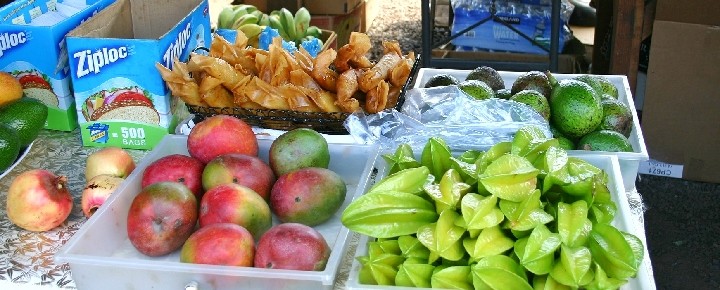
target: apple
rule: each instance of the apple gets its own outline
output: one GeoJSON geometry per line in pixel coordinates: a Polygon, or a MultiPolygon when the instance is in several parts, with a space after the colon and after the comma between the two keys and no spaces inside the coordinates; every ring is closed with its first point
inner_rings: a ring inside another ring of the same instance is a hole
{"type": "Polygon", "coordinates": [[[232,223],[217,223],[199,229],[192,234],[185,242],[180,253],[180,262],[187,263],[252,267],[253,263],[255,248],[255,242],[253,237],[249,231],[243,227],[232,223]]]}
{"type": "Polygon", "coordinates": [[[162,256],[170,253],[180,248],[194,230],[197,220],[197,201],[193,193],[183,184],[176,182],[158,182],[143,188],[133,199],[127,215],[127,230],[128,238],[133,246],[140,252],[148,256],[162,256]]]}
{"type": "Polygon", "coordinates": [[[254,261],[254,267],[261,268],[284,269],[314,271],[323,271],[331,253],[331,249],[322,235],[312,227],[297,223],[282,223],[273,227],[264,234],[260,239],[256,249],[254,261]]]}
{"type": "Polygon", "coordinates": [[[251,127],[243,121],[235,117],[227,115],[215,115],[205,119],[194,126],[188,135],[187,142],[187,147],[190,155],[205,163],[209,162],[216,157],[224,154],[235,153],[257,156],[258,152],[258,144],[257,139],[251,127]]]}
{"type": "Polygon", "coordinates": [[[22,173],[13,179],[7,193],[6,210],[8,218],[12,223],[26,230],[37,232],[47,231],[56,227],[63,223],[69,215],[73,207],[73,199],[67,187],[67,178],[61,175],[59,176],[47,170],[41,169],[34,169],[22,173]]]}
{"type": "Polygon", "coordinates": [[[218,156],[205,165],[202,175],[202,183],[203,187],[206,191],[218,185],[232,183],[243,185],[252,189],[267,201],[269,198],[272,187],[276,179],[272,170],[268,164],[258,157],[234,153],[218,156]]]}
{"type": "Polygon", "coordinates": [[[127,178],[134,169],[136,165],[131,155],[124,149],[117,147],[106,147],[92,153],[87,157],[85,173],[86,180],[89,180],[98,175],[105,174],[123,178],[127,178]]]}
{"type": "Polygon", "coordinates": [[[119,186],[125,179],[107,174],[102,174],[94,177],[88,181],[82,192],[81,199],[81,205],[84,215],[89,218],[107,199],[119,186]]]}
{"type": "Polygon", "coordinates": [[[269,206],[264,199],[250,188],[240,185],[231,183],[217,186],[211,189],[204,194],[200,202],[199,218],[199,224],[201,228],[216,223],[234,223],[244,227],[255,237],[258,237],[272,226],[272,214],[269,206]]]}
{"type": "Polygon", "coordinates": [[[173,181],[181,183],[188,187],[199,201],[203,193],[202,180],[202,176],[204,164],[198,160],[190,156],[179,154],[172,154],[163,157],[153,162],[144,169],[141,182],[142,188],[154,183],[164,181],[173,181]]]}

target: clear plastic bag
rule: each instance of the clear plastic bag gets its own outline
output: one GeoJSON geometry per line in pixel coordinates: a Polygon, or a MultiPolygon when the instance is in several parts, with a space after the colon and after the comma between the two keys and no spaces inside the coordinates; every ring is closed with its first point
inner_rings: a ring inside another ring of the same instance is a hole
{"type": "Polygon", "coordinates": [[[518,102],[495,98],[484,100],[477,100],[467,95],[456,86],[428,88],[416,88],[408,91],[405,97],[405,102],[400,111],[393,109],[369,115],[359,112],[352,113],[346,120],[344,126],[357,142],[366,144],[378,143],[381,148],[392,149],[405,142],[414,148],[421,148],[430,137],[442,137],[455,150],[463,151],[471,149],[484,150],[501,141],[510,141],[518,129],[526,125],[536,125],[544,131],[546,136],[551,137],[548,122],[529,106],[518,102]]]}

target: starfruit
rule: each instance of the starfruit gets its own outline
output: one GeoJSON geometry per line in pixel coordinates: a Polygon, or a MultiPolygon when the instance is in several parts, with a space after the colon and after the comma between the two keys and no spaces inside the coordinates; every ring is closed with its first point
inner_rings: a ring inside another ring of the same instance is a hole
{"type": "Polygon", "coordinates": [[[412,148],[409,144],[403,143],[396,148],[396,151],[392,154],[385,154],[381,156],[386,162],[388,166],[388,176],[402,170],[411,168],[415,168],[421,166],[419,161],[416,160],[412,148]]]}
{"type": "Polygon", "coordinates": [[[627,280],[612,278],[608,277],[602,268],[596,262],[594,265],[595,275],[594,280],[584,287],[588,290],[612,290],[619,289],[623,285],[627,283],[627,280]]]}
{"type": "Polygon", "coordinates": [[[426,184],[424,187],[425,192],[434,200],[437,213],[439,213],[447,209],[452,210],[456,210],[458,207],[463,196],[470,190],[470,186],[463,182],[458,172],[453,169],[448,169],[442,176],[438,184],[426,184]]]}
{"type": "Polygon", "coordinates": [[[476,165],[472,162],[466,162],[458,158],[450,157],[451,164],[451,168],[458,172],[462,180],[470,186],[474,186],[477,182],[477,169],[476,165]]]}
{"type": "Polygon", "coordinates": [[[521,264],[529,271],[537,275],[548,274],[551,270],[555,259],[554,254],[561,244],[561,240],[559,234],[553,233],[544,225],[538,225],[527,238],[518,239],[514,245],[514,252],[519,259],[521,264]]]}
{"type": "Polygon", "coordinates": [[[551,172],[558,171],[564,167],[568,160],[567,151],[561,148],[557,147],[550,147],[538,158],[533,162],[534,166],[540,170],[538,177],[544,179],[550,171],[551,172]]]}
{"type": "Polygon", "coordinates": [[[410,263],[406,262],[400,265],[397,274],[395,278],[395,286],[402,286],[422,288],[427,288],[432,287],[431,283],[431,279],[435,266],[428,264],[418,264],[410,263]]]}
{"type": "Polygon", "coordinates": [[[461,200],[461,211],[464,222],[464,227],[469,230],[479,230],[498,225],[504,220],[504,216],[498,207],[498,198],[493,195],[486,197],[473,193],[466,193],[461,200]]]}
{"type": "Polygon", "coordinates": [[[492,227],[486,228],[481,231],[477,238],[467,238],[463,239],[463,246],[470,257],[470,262],[476,262],[483,258],[496,255],[499,255],[513,248],[514,243],[512,239],[506,236],[501,230],[499,226],[494,226],[492,227]]]}
{"type": "Polygon", "coordinates": [[[472,290],[473,286],[471,280],[469,279],[471,271],[470,266],[452,266],[448,267],[442,268],[434,272],[431,278],[431,288],[452,289],[465,289],[472,290]]]}
{"type": "Polygon", "coordinates": [[[415,236],[409,235],[405,235],[398,237],[397,241],[401,252],[401,255],[407,259],[413,258],[417,258],[422,260],[426,263],[428,263],[428,259],[430,254],[430,250],[421,243],[415,236]]]}
{"type": "Polygon", "coordinates": [[[601,181],[607,182],[607,175],[602,170],[582,159],[575,157],[568,157],[567,163],[561,169],[554,171],[548,173],[544,180],[543,187],[543,193],[556,186],[560,188],[562,192],[576,196],[586,196],[592,194],[592,190],[595,184],[594,177],[599,176],[601,181]]]}
{"type": "Polygon", "coordinates": [[[537,184],[537,176],[539,172],[528,160],[523,157],[507,154],[498,158],[489,165],[483,173],[479,175],[479,180],[487,191],[499,198],[516,202],[520,202],[528,198],[536,188],[537,184]]]}
{"type": "Polygon", "coordinates": [[[404,258],[398,255],[382,253],[384,254],[363,256],[357,258],[361,266],[359,273],[359,280],[361,284],[382,285],[394,285],[399,266],[404,262],[404,258]]]}
{"type": "Polygon", "coordinates": [[[561,245],[559,261],[556,261],[554,267],[550,273],[550,276],[558,282],[575,288],[586,285],[591,282],[594,276],[591,268],[593,260],[593,256],[588,248],[584,247],[574,247],[574,248],[563,245],[561,245]]]}
{"type": "Polygon", "coordinates": [[[492,146],[477,159],[475,163],[478,173],[484,172],[488,165],[489,165],[498,158],[507,154],[510,153],[512,144],[509,140],[504,142],[499,142],[492,146]]]}
{"type": "Polygon", "coordinates": [[[417,195],[423,193],[423,188],[426,183],[432,183],[433,179],[428,168],[423,166],[420,167],[410,168],[402,170],[387,176],[371,187],[366,194],[378,191],[396,191],[413,194],[417,195]]]}
{"type": "Polygon", "coordinates": [[[569,204],[567,204],[562,202],[558,203],[558,211],[557,222],[558,232],[562,241],[562,243],[570,247],[577,247],[585,244],[587,240],[589,233],[592,228],[592,224],[588,217],[588,210],[587,203],[582,200],[569,204]]]}
{"type": "Polygon", "coordinates": [[[393,239],[391,240],[380,240],[372,241],[368,242],[368,255],[373,256],[382,254],[386,253],[390,254],[401,255],[402,253],[400,249],[398,240],[393,239]]]}
{"type": "Polygon", "coordinates": [[[631,238],[632,242],[628,242],[626,235],[611,225],[603,224],[594,224],[589,236],[588,245],[594,259],[603,270],[607,273],[608,277],[619,279],[625,279],[636,276],[640,263],[637,258],[642,259],[641,249],[642,245],[639,241],[631,238]]]}
{"type": "Polygon", "coordinates": [[[533,163],[543,153],[551,147],[558,147],[560,142],[556,139],[548,138],[539,126],[529,125],[521,128],[517,131],[512,141],[511,153],[515,155],[524,157],[533,163]]]}
{"type": "Polygon", "coordinates": [[[614,219],[615,215],[617,211],[617,206],[611,197],[611,193],[607,187],[608,186],[602,186],[596,188],[592,205],[589,212],[588,217],[593,223],[597,223],[610,224],[614,219]]]}
{"type": "Polygon", "coordinates": [[[503,289],[526,290],[531,290],[532,288],[529,283],[523,267],[510,257],[502,255],[497,255],[484,258],[471,267],[472,281],[474,289],[482,290],[489,289],[498,290],[503,289]]]}
{"type": "Polygon", "coordinates": [[[561,284],[556,281],[548,275],[537,275],[533,277],[533,290],[570,290],[574,289],[569,286],[561,284]]]}
{"type": "Polygon", "coordinates": [[[351,202],[341,215],[341,222],[350,230],[376,238],[388,238],[417,233],[419,227],[435,222],[438,217],[433,203],[418,195],[397,191],[388,190],[371,192],[361,196],[351,202]]]}
{"type": "Polygon", "coordinates": [[[451,152],[449,147],[443,139],[439,137],[431,137],[425,145],[422,152],[420,163],[430,169],[430,172],[438,181],[442,176],[450,167],[450,162],[451,152]]]}
{"type": "Polygon", "coordinates": [[[430,250],[430,255],[429,262],[432,263],[440,257],[448,260],[455,261],[462,259],[466,253],[462,247],[461,240],[466,230],[459,226],[455,225],[455,220],[459,218],[459,214],[453,210],[444,210],[440,215],[436,223],[427,224],[419,227],[417,231],[417,239],[426,247],[430,250]]]}
{"type": "Polygon", "coordinates": [[[533,229],[540,224],[546,224],[550,222],[554,219],[551,215],[545,212],[540,201],[540,190],[535,190],[527,199],[521,202],[514,202],[506,200],[500,200],[499,207],[505,216],[509,228],[515,231],[528,231],[533,229]]]}
{"type": "Polygon", "coordinates": [[[460,155],[459,154],[458,158],[460,161],[472,164],[474,164],[484,153],[481,151],[471,149],[464,152],[460,155]]]}

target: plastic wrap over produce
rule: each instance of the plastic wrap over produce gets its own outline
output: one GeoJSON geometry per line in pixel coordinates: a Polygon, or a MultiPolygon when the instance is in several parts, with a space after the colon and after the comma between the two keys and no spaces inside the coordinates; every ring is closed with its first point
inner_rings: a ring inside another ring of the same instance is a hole
{"type": "Polygon", "coordinates": [[[348,117],[344,124],[349,133],[360,143],[378,143],[383,148],[395,148],[404,142],[415,148],[421,148],[430,137],[442,137],[454,150],[461,151],[472,149],[485,150],[496,143],[511,140],[517,130],[523,126],[533,124],[538,126],[544,131],[546,136],[551,137],[548,123],[543,117],[526,105],[517,102],[497,98],[478,100],[471,98],[455,86],[428,88],[416,88],[408,91],[405,96],[405,100],[400,112],[396,110],[386,110],[375,114],[367,115],[361,112],[355,112],[348,117]]]}

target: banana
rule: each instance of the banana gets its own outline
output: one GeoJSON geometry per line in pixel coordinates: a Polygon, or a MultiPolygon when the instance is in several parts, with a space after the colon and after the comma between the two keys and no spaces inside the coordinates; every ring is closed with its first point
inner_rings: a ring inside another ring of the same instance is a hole
{"type": "Polygon", "coordinates": [[[248,39],[250,39],[258,36],[262,31],[265,27],[266,26],[261,26],[257,24],[249,23],[250,24],[245,24],[237,28],[237,30],[239,30],[243,32],[248,39]]]}
{"type": "Polygon", "coordinates": [[[251,14],[245,14],[236,20],[233,24],[232,29],[236,29],[246,24],[257,24],[258,20],[258,19],[255,15],[251,14]]]}
{"type": "Polygon", "coordinates": [[[306,30],[305,35],[308,36],[312,36],[316,38],[320,38],[322,34],[322,33],[321,29],[316,26],[309,26],[306,30]]]}
{"type": "Polygon", "coordinates": [[[263,12],[259,10],[256,10],[249,13],[255,15],[258,19],[258,23],[264,14],[263,12]]]}
{"type": "Polygon", "coordinates": [[[283,39],[287,39],[289,38],[285,30],[280,21],[280,16],[271,14],[268,18],[269,20],[269,26],[272,28],[277,30],[280,35],[283,39]]]}
{"type": "Polygon", "coordinates": [[[237,5],[233,5],[231,6],[234,11],[237,11],[242,10],[247,12],[245,13],[250,13],[254,11],[258,10],[255,6],[248,4],[239,4],[237,5]]]}
{"type": "Polygon", "coordinates": [[[296,39],[302,38],[306,35],[306,31],[310,25],[311,16],[309,11],[304,7],[300,7],[297,11],[294,16],[294,22],[296,33],[296,39]]]}
{"type": "Polygon", "coordinates": [[[234,14],[235,13],[231,7],[224,7],[219,14],[217,26],[222,29],[226,28],[230,28],[233,22],[234,14]]]}
{"type": "Polygon", "coordinates": [[[226,27],[232,29],[236,26],[233,24],[237,22],[239,18],[243,17],[243,16],[248,14],[246,9],[233,9],[234,12],[233,17],[229,23],[227,23],[228,27],[226,27]]]}
{"type": "Polygon", "coordinates": [[[264,26],[269,26],[269,15],[263,13],[258,23],[259,25],[264,26]]]}
{"type": "Polygon", "coordinates": [[[285,39],[288,41],[292,41],[294,42],[297,38],[297,34],[295,26],[294,17],[292,13],[286,8],[280,8],[280,21],[285,32],[289,38],[285,39]]]}

